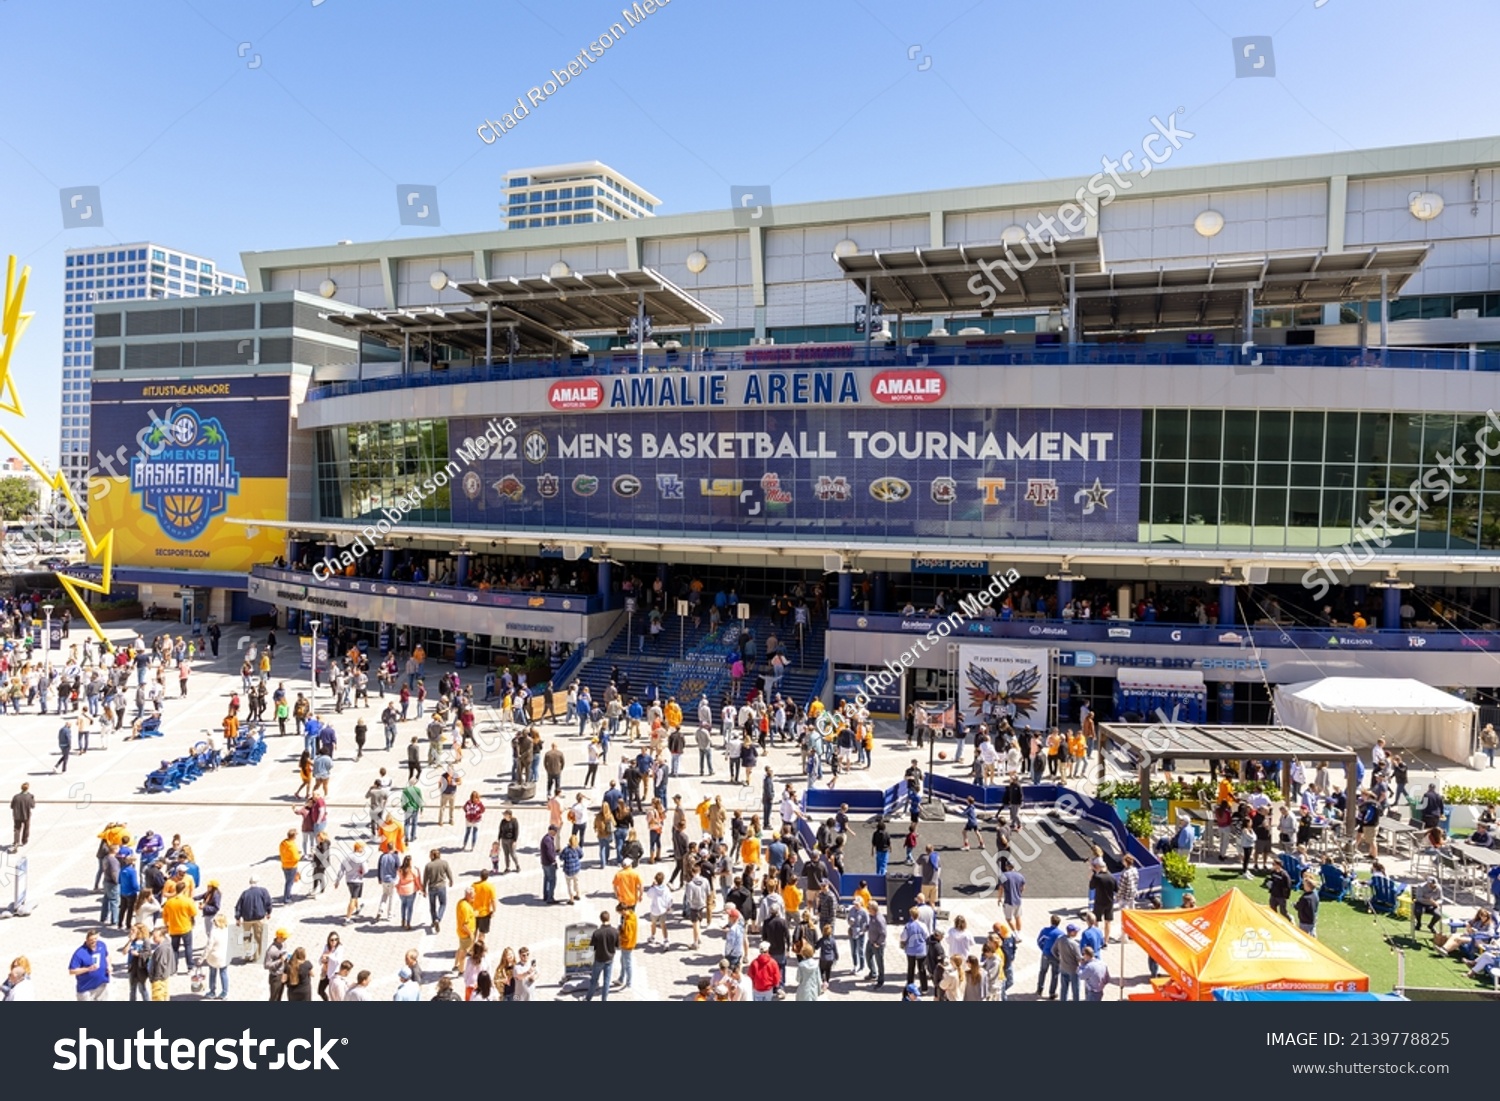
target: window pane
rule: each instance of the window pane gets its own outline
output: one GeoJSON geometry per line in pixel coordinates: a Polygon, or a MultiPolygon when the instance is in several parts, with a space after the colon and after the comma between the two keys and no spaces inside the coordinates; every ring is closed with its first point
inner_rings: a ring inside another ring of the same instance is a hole
{"type": "Polygon", "coordinates": [[[1292,457],[1294,461],[1311,462],[1319,461],[1323,452],[1323,426],[1324,414],[1320,412],[1299,412],[1294,415],[1292,437],[1292,457]]]}
{"type": "Polygon", "coordinates": [[[1259,435],[1258,458],[1260,462],[1273,461],[1285,461],[1289,454],[1290,432],[1290,414],[1286,412],[1261,412],[1259,420],[1259,435]]]}
{"type": "Polygon", "coordinates": [[[1222,453],[1223,439],[1223,411],[1205,411],[1195,410],[1191,412],[1190,457],[1194,459],[1219,459],[1222,453]]]}

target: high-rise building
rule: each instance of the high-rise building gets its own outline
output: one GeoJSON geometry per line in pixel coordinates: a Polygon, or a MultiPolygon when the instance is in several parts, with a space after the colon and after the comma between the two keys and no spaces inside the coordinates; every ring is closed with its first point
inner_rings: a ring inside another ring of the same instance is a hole
{"type": "Polygon", "coordinates": [[[511,170],[506,173],[501,213],[504,226],[509,229],[550,227],[653,217],[662,201],[625,176],[598,161],[511,170]]]}
{"type": "Polygon", "coordinates": [[[181,298],[245,293],[248,287],[244,276],[224,272],[211,260],[148,242],[116,246],[72,249],[65,253],[65,287],[62,404],[60,423],[60,467],[81,503],[86,503],[87,474],[91,464],[90,435],[90,399],[92,368],[93,309],[96,302],[113,300],[181,298]]]}

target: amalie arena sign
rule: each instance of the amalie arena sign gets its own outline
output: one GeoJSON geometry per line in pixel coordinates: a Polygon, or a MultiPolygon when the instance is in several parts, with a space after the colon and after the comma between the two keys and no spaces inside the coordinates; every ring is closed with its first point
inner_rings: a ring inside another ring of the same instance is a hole
{"type": "Polygon", "coordinates": [[[912,405],[939,403],[947,393],[946,377],[939,371],[920,368],[882,370],[869,379],[868,394],[862,392],[859,374],[851,370],[808,370],[713,372],[671,372],[615,377],[603,380],[591,378],[557,380],[549,387],[547,400],[552,408],[563,412],[599,409],[671,409],[849,405],[863,404],[912,405]]]}

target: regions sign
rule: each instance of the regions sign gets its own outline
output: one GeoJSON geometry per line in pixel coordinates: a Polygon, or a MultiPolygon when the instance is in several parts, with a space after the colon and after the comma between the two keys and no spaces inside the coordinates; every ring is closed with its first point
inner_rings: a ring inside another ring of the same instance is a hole
{"type": "Polygon", "coordinates": [[[92,389],[91,441],[96,453],[89,481],[89,516],[95,531],[114,531],[116,564],[129,566],[244,571],[281,553],[284,538],[279,530],[226,523],[230,517],[252,520],[285,520],[287,496],[287,455],[290,408],[288,376],[159,382],[96,382],[92,389]]]}
{"type": "MultiPolygon", "coordinates": [[[[1132,410],[975,409],[890,405],[832,409],[673,409],[528,419],[525,454],[500,450],[475,462],[462,494],[453,495],[453,523],[563,533],[571,529],[686,535],[721,533],[817,540],[843,536],[986,543],[1002,540],[1133,543],[1139,538],[1140,412],[1132,410]]],[[[679,380],[693,406],[714,396],[713,375],[684,376],[679,380]]],[[[461,441],[483,431],[480,421],[460,418],[449,422],[449,441],[461,441]]]]}

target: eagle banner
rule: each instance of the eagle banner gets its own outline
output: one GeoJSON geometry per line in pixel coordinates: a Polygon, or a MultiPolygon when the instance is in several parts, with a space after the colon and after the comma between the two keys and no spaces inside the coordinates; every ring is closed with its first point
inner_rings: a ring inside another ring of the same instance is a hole
{"type": "Polygon", "coordinates": [[[1008,717],[1016,728],[1046,729],[1049,721],[1048,675],[1049,651],[1043,648],[1007,648],[981,644],[964,644],[959,647],[960,697],[959,702],[965,726],[996,722],[1002,717],[1008,717]]]}

